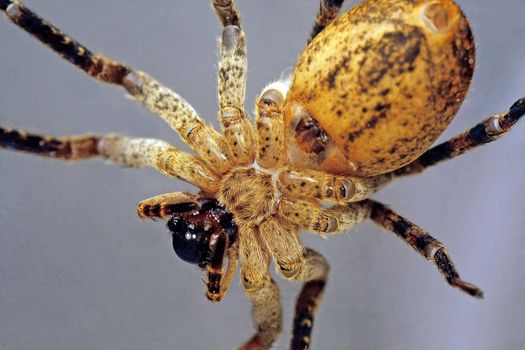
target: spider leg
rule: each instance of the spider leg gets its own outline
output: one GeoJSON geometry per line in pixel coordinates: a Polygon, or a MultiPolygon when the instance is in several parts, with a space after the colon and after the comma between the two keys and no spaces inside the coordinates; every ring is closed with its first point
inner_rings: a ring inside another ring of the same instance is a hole
{"type": "Polygon", "coordinates": [[[212,0],[212,5],[216,13],[224,27],[231,25],[240,26],[240,20],[239,15],[236,4],[235,0],[212,0]]]}
{"type": "Polygon", "coordinates": [[[281,332],[282,322],[282,311],[278,286],[270,277],[268,273],[269,256],[263,244],[261,244],[258,230],[243,229],[241,228],[239,232],[239,253],[241,261],[241,281],[246,294],[252,305],[252,317],[256,331],[254,335],[238,349],[245,350],[262,350],[269,349],[281,332]]]}
{"type": "Polygon", "coordinates": [[[10,128],[0,127],[0,147],[11,150],[64,160],[70,161],[83,160],[102,156],[98,146],[103,136],[86,134],[87,135],[74,135],[59,137],[54,137],[46,135],[40,135],[10,128]]]}
{"type": "Polygon", "coordinates": [[[0,9],[5,12],[7,18],[56,52],[63,58],[84,71],[89,75],[98,80],[109,83],[117,84],[121,84],[124,77],[129,73],[131,69],[125,65],[121,63],[102,56],[93,54],[91,51],[70,37],[26,7],[20,1],[0,0],[0,9]]]}
{"type": "Polygon", "coordinates": [[[261,223],[260,228],[261,236],[278,268],[278,272],[286,279],[306,282],[305,283],[297,299],[292,335],[291,350],[309,349],[313,320],[317,306],[320,302],[329,271],[329,265],[321,255],[312,250],[304,248],[301,243],[297,226],[290,225],[286,220],[278,217],[274,217],[261,223]]]}
{"type": "Polygon", "coordinates": [[[183,141],[195,151],[214,173],[218,174],[222,174],[226,172],[231,168],[230,155],[228,145],[222,136],[211,126],[206,124],[189,104],[177,94],[171,90],[163,86],[158,82],[152,79],[143,72],[136,71],[131,73],[124,81],[124,85],[133,97],[151,111],[158,115],[172,127],[183,141]]]}
{"type": "Polygon", "coordinates": [[[114,163],[127,167],[156,167],[158,155],[172,148],[167,142],[155,139],[133,138],[125,137],[114,134],[104,135],[94,135],[90,134],[80,135],[70,135],[58,137],[36,134],[14,129],[0,127],[0,147],[12,150],[68,161],[84,160],[92,158],[101,157],[114,163]]]}
{"type": "Polygon", "coordinates": [[[295,313],[292,331],[291,350],[305,350],[309,349],[314,319],[314,315],[318,307],[321,302],[329,271],[329,265],[323,256],[311,249],[306,249],[305,259],[305,263],[300,273],[296,275],[293,279],[305,282],[296,302],[295,313]]]}
{"type": "Polygon", "coordinates": [[[419,227],[399,215],[381,203],[369,200],[372,208],[370,218],[377,224],[386,230],[394,233],[427,259],[435,264],[440,272],[451,286],[458,288],[470,295],[477,298],[483,298],[483,292],[476,286],[461,279],[443,245],[443,244],[419,227]]]}
{"type": "Polygon", "coordinates": [[[228,247],[228,235],[221,231],[213,233],[210,239],[210,245],[211,255],[209,263],[207,266],[207,275],[205,281],[207,288],[206,295],[209,300],[218,302],[222,299],[221,290],[223,271],[223,262],[226,251],[228,247]]]}
{"type": "Polygon", "coordinates": [[[403,176],[417,174],[431,166],[460,155],[470,150],[498,139],[507,133],[512,127],[525,113],[525,97],[515,102],[506,113],[497,114],[490,117],[481,122],[469,130],[443,143],[428,150],[413,162],[393,172],[394,176],[403,176]]]}
{"type": "Polygon", "coordinates": [[[259,227],[261,233],[260,238],[263,241],[275,263],[279,268],[279,272],[283,273],[284,277],[290,278],[290,271],[297,271],[304,263],[304,249],[299,238],[299,231],[297,226],[291,224],[284,219],[278,216],[274,216],[261,223],[259,227]]]}
{"type": "Polygon", "coordinates": [[[126,137],[114,134],[104,135],[72,135],[57,137],[29,133],[19,130],[0,127],[0,148],[4,148],[57,159],[69,161],[83,160],[100,157],[110,162],[126,167],[152,167],[170,176],[174,176],[184,181],[194,184],[206,192],[212,193],[217,189],[213,188],[217,183],[216,175],[209,171],[201,159],[173,147],[166,142],[158,139],[134,138],[126,137]]]}
{"type": "Polygon", "coordinates": [[[279,173],[279,188],[281,192],[293,196],[305,198],[313,198],[318,200],[341,204],[349,202],[353,202],[360,201],[369,197],[380,189],[385,184],[389,182],[392,176],[388,174],[378,176],[363,178],[357,178],[333,175],[322,171],[303,169],[291,169],[287,168],[279,173]]]}
{"type": "Polygon", "coordinates": [[[119,85],[125,88],[132,97],[162,119],[176,131],[184,142],[200,155],[205,162],[218,173],[223,173],[229,169],[228,150],[227,145],[220,134],[202,120],[190,104],[176,93],[160,84],[146,74],[105,56],[93,54],[90,50],[73,39],[26,7],[20,1],[0,0],[0,8],[11,21],[48,46],[61,56],[94,78],[100,81],[119,85]]]}
{"type": "Polygon", "coordinates": [[[238,262],[238,242],[235,242],[227,249],[226,254],[228,258],[228,264],[225,272],[223,276],[222,263],[219,269],[215,267],[208,266],[208,272],[207,283],[208,287],[207,294],[207,298],[212,301],[221,301],[228,290],[234,277],[237,268],[238,262]],[[209,281],[219,281],[215,285],[211,285],[209,281]]]}
{"type": "Polygon", "coordinates": [[[155,196],[141,201],[137,207],[137,214],[142,219],[155,219],[159,218],[165,220],[170,218],[173,214],[182,212],[191,211],[199,208],[200,204],[198,201],[199,196],[186,192],[175,192],[173,193],[168,193],[155,196]]]}
{"type": "Polygon", "coordinates": [[[370,212],[370,206],[363,202],[349,203],[342,205],[335,205],[329,208],[322,206],[318,201],[314,200],[301,199],[293,197],[284,196],[281,200],[278,206],[279,215],[294,224],[306,230],[321,234],[342,232],[348,230],[368,217],[370,212]]]}
{"type": "Polygon", "coordinates": [[[336,205],[329,208],[325,208],[316,202],[297,199],[286,198],[281,200],[279,207],[279,212],[281,216],[310,231],[322,233],[333,233],[345,231],[367,218],[371,219],[383,228],[396,234],[421,254],[436,265],[438,269],[445,277],[449,284],[462,290],[475,297],[481,298],[483,294],[479,288],[461,279],[455,268],[442,243],[431,236],[421,228],[410,222],[380,203],[370,200],[342,205],[336,205]]]}
{"type": "Polygon", "coordinates": [[[179,150],[173,147],[172,147],[158,156],[156,167],[157,169],[166,175],[175,177],[182,180],[190,183],[198,187],[205,192],[212,195],[216,192],[219,181],[218,177],[210,169],[204,161],[200,158],[179,150]]]}
{"type": "Polygon", "coordinates": [[[258,97],[256,103],[256,112],[255,121],[257,133],[257,150],[256,159],[258,164],[266,168],[278,168],[284,166],[287,160],[287,155],[285,142],[284,121],[283,109],[285,97],[289,86],[289,82],[277,81],[267,86],[258,97]]]}
{"type": "Polygon", "coordinates": [[[382,204],[371,200],[364,201],[342,205],[335,205],[329,208],[325,208],[316,202],[292,198],[282,198],[278,209],[281,216],[307,230],[320,233],[333,233],[346,231],[355,225],[369,218],[388,231],[393,232],[430,261],[434,263],[450,285],[456,287],[473,296],[479,298],[483,298],[483,292],[476,286],[461,279],[445,249],[442,243],[431,236],[424,230],[400,216],[382,204]]]}
{"type": "Polygon", "coordinates": [[[334,21],[344,1],[345,0],[320,0],[320,7],[309,38],[307,43],[309,43],[328,25],[333,21],[334,21]]]}
{"type": "Polygon", "coordinates": [[[219,118],[225,138],[228,143],[237,164],[252,164],[255,155],[253,128],[245,112],[245,99],[247,68],[247,56],[245,35],[239,24],[239,15],[234,1],[215,1],[211,3],[224,26],[220,43],[220,56],[218,78],[219,118]],[[235,19],[235,24],[231,23],[231,19],[235,19]]]}

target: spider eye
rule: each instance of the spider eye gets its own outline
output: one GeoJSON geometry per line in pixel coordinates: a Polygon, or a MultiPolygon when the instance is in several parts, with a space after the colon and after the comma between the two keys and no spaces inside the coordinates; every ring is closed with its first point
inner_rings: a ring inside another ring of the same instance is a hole
{"type": "Polygon", "coordinates": [[[173,216],[168,222],[167,226],[172,234],[173,247],[176,254],[179,258],[186,262],[204,267],[209,259],[210,253],[208,244],[211,232],[200,226],[193,223],[189,223],[184,217],[173,216]]]}

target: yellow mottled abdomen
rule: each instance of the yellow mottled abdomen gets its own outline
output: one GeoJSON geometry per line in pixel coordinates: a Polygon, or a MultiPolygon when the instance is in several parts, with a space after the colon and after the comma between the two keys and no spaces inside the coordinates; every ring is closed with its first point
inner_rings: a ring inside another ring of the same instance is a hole
{"type": "Polygon", "coordinates": [[[298,60],[286,102],[285,113],[290,159],[298,165],[305,164],[333,173],[342,173],[357,176],[368,176],[392,171],[412,161],[425,151],[445,129],[455,115],[466,95],[475,66],[475,46],[468,22],[458,6],[451,0],[415,0],[411,1],[371,0],[365,1],[343,15],[318,35],[307,47],[298,60]]]}

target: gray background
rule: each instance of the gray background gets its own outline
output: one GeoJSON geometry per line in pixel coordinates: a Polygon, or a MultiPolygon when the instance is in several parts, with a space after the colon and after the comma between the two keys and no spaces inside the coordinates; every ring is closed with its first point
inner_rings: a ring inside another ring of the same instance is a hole
{"type": "MultiPolygon", "coordinates": [[[[73,165],[0,151],[0,349],[232,349],[252,333],[249,305],[236,281],[225,301],[215,305],[206,301],[199,270],[176,259],[162,223],[141,222],[135,215],[135,205],[140,199],[167,192],[195,189],[184,183],[163,177],[151,169],[129,170],[92,161],[73,165]]],[[[418,177],[403,180],[379,194],[379,198],[441,239],[447,246],[462,276],[484,288],[486,299],[479,302],[447,286],[434,267],[393,236],[384,233],[372,224],[364,224],[351,233],[325,240],[304,233],[304,241],[327,256],[333,268],[324,303],[315,321],[314,349],[516,349],[525,347],[525,231],[525,121],[501,141],[442,165],[418,177]]],[[[207,1],[100,1],[27,0],[27,4],[93,50],[122,60],[153,75],[186,97],[204,117],[215,123],[216,103],[216,38],[221,32],[207,1]]],[[[3,18],[0,22],[0,124],[53,134],[118,132],[131,135],[162,138],[178,144],[174,134],[164,123],[124,97],[121,89],[95,83],[3,18]]],[[[489,114],[505,110],[516,98],[525,95],[525,43],[524,0],[459,1],[471,21],[478,43],[478,67],[470,94],[442,140],[470,127],[489,114]]],[[[261,88],[293,64],[304,45],[317,9],[318,1],[265,1],[241,1],[242,18],[248,39],[250,63],[247,102],[250,107],[261,88]]],[[[286,316],[283,335],[274,348],[287,349],[292,303],[300,286],[280,281],[286,316]]]]}

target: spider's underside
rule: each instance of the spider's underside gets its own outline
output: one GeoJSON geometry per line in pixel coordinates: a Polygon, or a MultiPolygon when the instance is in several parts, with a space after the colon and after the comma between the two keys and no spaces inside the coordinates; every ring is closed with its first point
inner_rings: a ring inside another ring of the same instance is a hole
{"type": "MultiPolygon", "coordinates": [[[[524,102],[520,99],[507,113],[494,116],[463,134],[442,145],[433,148],[409,165],[390,173],[367,178],[355,178],[336,176],[316,170],[303,169],[300,164],[286,157],[284,133],[283,110],[288,82],[282,81],[269,85],[257,99],[256,130],[251,126],[244,108],[246,53],[238,14],[231,2],[214,1],[214,7],[224,26],[219,72],[219,89],[220,117],[223,133],[219,134],[204,123],[187,102],[143,73],[104,57],[91,54],[86,48],[44,23],[35,22],[34,14],[19,4],[9,1],[0,1],[0,5],[9,18],[58,51],[61,55],[99,80],[122,85],[137,100],[165,120],[199,156],[194,156],[181,151],[160,140],[126,138],[116,135],[96,135],[50,138],[2,128],[0,138],[5,147],[58,158],[75,160],[101,156],[114,163],[133,167],[150,166],[194,184],[203,190],[197,197],[183,192],[154,197],[139,203],[138,212],[143,217],[168,219],[174,214],[173,207],[185,203],[197,203],[200,198],[217,198],[234,216],[239,230],[238,241],[230,242],[228,252],[229,263],[225,276],[220,280],[220,266],[208,266],[210,280],[219,275],[220,289],[209,283],[208,298],[220,301],[228,287],[235,269],[238,249],[241,262],[241,278],[249,299],[252,303],[257,332],[245,347],[268,348],[281,330],[281,313],[277,287],[268,274],[269,261],[273,260],[284,277],[306,282],[297,304],[292,343],[294,350],[308,347],[314,312],[325,284],[328,271],[327,262],[313,250],[303,248],[297,235],[300,228],[325,234],[345,231],[367,218],[398,235],[435,264],[450,284],[478,297],[482,295],[478,288],[460,279],[442,245],[427,233],[379,203],[368,199],[371,194],[394,178],[419,172],[440,161],[456,156],[473,147],[492,141],[507,131],[524,112],[524,102]],[[319,201],[335,203],[328,210],[319,201]],[[41,24],[40,31],[31,31],[41,24]],[[33,21],[24,21],[32,16],[33,21]]],[[[322,24],[333,20],[340,5],[325,1],[312,37],[322,30],[322,24]]]]}

